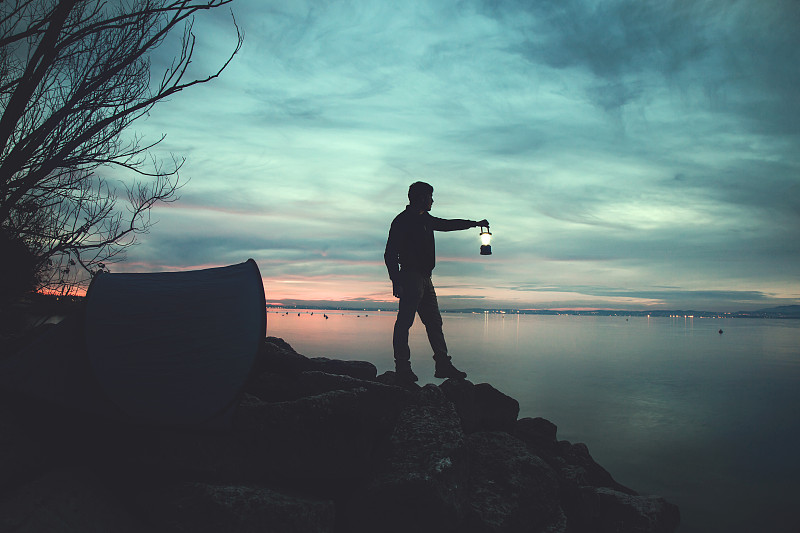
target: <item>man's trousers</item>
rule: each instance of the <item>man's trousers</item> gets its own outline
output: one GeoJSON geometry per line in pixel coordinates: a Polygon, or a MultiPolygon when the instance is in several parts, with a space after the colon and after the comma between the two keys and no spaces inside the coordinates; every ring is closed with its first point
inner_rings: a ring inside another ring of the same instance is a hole
{"type": "Polygon", "coordinates": [[[393,339],[394,358],[396,363],[405,364],[410,361],[410,351],[408,343],[409,330],[413,323],[417,312],[425,326],[430,344],[433,351],[433,357],[437,360],[447,360],[447,348],[442,329],[443,321],[439,310],[437,298],[430,276],[421,273],[410,271],[400,271],[400,282],[402,289],[397,317],[394,328],[393,339]]]}

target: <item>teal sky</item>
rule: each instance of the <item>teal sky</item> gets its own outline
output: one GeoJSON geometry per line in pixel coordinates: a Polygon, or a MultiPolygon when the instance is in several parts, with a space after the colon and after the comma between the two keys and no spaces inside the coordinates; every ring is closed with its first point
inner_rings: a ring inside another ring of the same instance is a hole
{"type": "MultiPolygon", "coordinates": [[[[438,264],[433,276],[442,307],[595,308],[745,310],[800,303],[800,45],[800,5],[793,0],[703,1],[518,1],[298,2],[236,0],[231,6],[245,37],[244,48],[218,80],[186,91],[161,104],[131,130],[151,140],[168,135],[155,154],[186,156],[180,202],[153,210],[158,223],[113,271],[173,270],[230,264],[254,258],[262,269],[268,301],[343,301],[351,305],[393,302],[382,255],[390,220],[405,207],[408,184],[421,179],[435,186],[433,216],[490,220],[494,255],[479,256],[478,230],[437,234],[438,264]]],[[[192,67],[199,74],[217,69],[236,44],[229,11],[200,15],[194,27],[198,40],[192,67]]],[[[156,76],[174,48],[164,47],[152,60],[156,76]]]]}

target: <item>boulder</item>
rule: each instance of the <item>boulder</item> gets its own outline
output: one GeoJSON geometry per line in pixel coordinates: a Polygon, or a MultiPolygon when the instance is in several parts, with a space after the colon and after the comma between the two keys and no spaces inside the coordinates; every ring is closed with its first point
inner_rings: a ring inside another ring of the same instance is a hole
{"type": "Polygon", "coordinates": [[[363,388],[350,390],[335,390],[289,402],[267,403],[251,397],[240,405],[237,416],[235,432],[243,446],[242,466],[251,472],[267,476],[278,475],[306,485],[322,482],[336,482],[361,478],[367,473],[375,446],[384,434],[388,434],[401,407],[395,396],[363,388]]]}
{"type": "Polygon", "coordinates": [[[398,401],[402,401],[408,398],[409,394],[404,388],[384,384],[374,380],[361,379],[342,374],[333,374],[317,371],[304,371],[297,375],[292,377],[279,374],[269,373],[263,373],[250,380],[245,389],[247,393],[257,397],[263,401],[270,402],[290,401],[338,390],[353,390],[357,388],[362,388],[373,392],[377,394],[393,398],[398,401]]]}
{"type": "Polygon", "coordinates": [[[633,495],[604,487],[581,487],[579,511],[571,516],[569,522],[572,531],[590,533],[614,533],[622,531],[629,533],[671,533],[678,527],[680,520],[678,507],[657,496],[647,496],[633,495]]]}
{"type": "MultiPolygon", "coordinates": [[[[117,454],[116,462],[127,463],[128,467],[191,479],[203,478],[218,479],[251,479],[252,475],[246,464],[251,447],[235,432],[220,432],[194,431],[177,428],[142,428],[125,441],[108,448],[107,455],[117,454]]],[[[109,462],[115,462],[112,457],[109,462]]]]}
{"type": "Polygon", "coordinates": [[[374,470],[372,477],[351,500],[348,506],[348,520],[351,532],[442,532],[455,531],[462,515],[465,500],[468,471],[468,459],[465,437],[457,414],[452,404],[435,385],[426,385],[400,414],[389,441],[374,470]]]}
{"type": "Polygon", "coordinates": [[[608,532],[647,533],[665,533],[675,531],[680,521],[679,508],[660,497],[640,495],[614,480],[610,473],[593,460],[586,445],[582,443],[573,444],[567,441],[556,441],[556,425],[544,419],[525,418],[518,421],[515,434],[523,441],[532,453],[542,458],[556,473],[559,487],[559,498],[571,533],[604,533],[608,532]]]}
{"type": "Polygon", "coordinates": [[[504,394],[489,384],[484,383],[475,385],[467,380],[460,380],[448,379],[440,386],[446,395],[454,404],[464,427],[465,432],[469,433],[480,430],[487,431],[501,430],[513,433],[519,412],[519,405],[518,401],[504,394]]]}
{"type": "Polygon", "coordinates": [[[0,397],[0,439],[0,494],[7,489],[31,480],[44,473],[46,469],[54,465],[53,453],[49,450],[38,440],[29,435],[17,421],[17,417],[8,406],[6,397],[0,397]]]}
{"type": "Polygon", "coordinates": [[[565,531],[566,519],[559,506],[558,493],[558,482],[556,474],[544,461],[530,453],[523,442],[505,432],[476,432],[467,437],[470,462],[469,489],[469,501],[463,522],[459,530],[465,532],[520,533],[565,531]]]}
{"type": "Polygon", "coordinates": [[[333,532],[335,525],[335,509],[333,501],[313,499],[289,494],[258,486],[209,484],[197,482],[180,482],[163,487],[155,487],[146,491],[138,498],[150,529],[164,533],[214,533],[221,532],[258,533],[264,532],[319,533],[333,532]]]}
{"type": "Polygon", "coordinates": [[[590,454],[587,446],[583,443],[572,444],[567,441],[558,441],[558,457],[567,468],[562,468],[565,477],[573,479],[577,485],[582,486],[606,487],[619,492],[636,495],[635,491],[617,482],[607,470],[596,462],[590,454]]]}
{"type": "Polygon", "coordinates": [[[399,380],[395,371],[387,371],[376,377],[375,380],[380,383],[388,385],[400,387],[408,390],[417,391],[421,390],[421,386],[414,382],[402,381],[399,380]]]}
{"type": "Polygon", "coordinates": [[[535,418],[522,418],[517,421],[514,433],[530,447],[538,451],[543,451],[555,453],[558,444],[557,437],[557,426],[550,421],[540,417],[535,418]]]}
{"type": "Polygon", "coordinates": [[[0,531],[24,533],[100,533],[104,532],[125,533],[133,533],[147,531],[134,525],[134,519],[129,513],[109,492],[106,486],[87,468],[71,467],[52,471],[20,488],[8,499],[0,503],[0,531]]]}
{"type": "Polygon", "coordinates": [[[287,376],[296,376],[305,371],[319,371],[331,374],[345,375],[360,379],[370,380],[376,378],[377,370],[373,364],[365,361],[348,361],[336,360],[323,357],[309,358],[297,352],[287,343],[282,339],[275,337],[266,337],[259,351],[254,365],[253,374],[258,375],[266,372],[279,374],[287,376]]]}
{"type": "Polygon", "coordinates": [[[573,490],[581,486],[607,487],[620,492],[631,494],[636,494],[636,492],[615,481],[610,473],[593,459],[586,445],[582,443],[573,444],[567,441],[556,441],[556,434],[557,428],[553,423],[541,418],[536,419],[527,418],[518,420],[515,433],[529,448],[531,452],[545,460],[559,475],[563,489],[573,490]]]}
{"type": "Polygon", "coordinates": [[[311,371],[317,371],[332,374],[343,375],[365,380],[372,380],[376,378],[377,374],[377,368],[371,363],[364,361],[346,361],[331,359],[323,357],[315,357],[309,359],[309,363],[306,370],[311,371]]]}
{"type": "Polygon", "coordinates": [[[342,374],[332,374],[316,371],[308,371],[301,374],[297,380],[296,387],[299,392],[305,396],[311,396],[337,390],[351,390],[362,388],[390,403],[399,403],[408,401],[411,397],[411,392],[401,387],[384,384],[376,381],[361,379],[342,374]]]}
{"type": "Polygon", "coordinates": [[[297,379],[299,372],[294,375],[287,375],[279,373],[269,372],[263,372],[250,378],[245,387],[244,391],[248,394],[255,396],[261,400],[267,402],[276,402],[296,400],[304,396],[304,394],[298,390],[298,384],[297,379]]]}
{"type": "Polygon", "coordinates": [[[246,482],[280,481],[298,487],[335,490],[367,475],[375,447],[389,433],[402,405],[399,397],[380,391],[358,388],[351,390],[336,390],[291,401],[270,403],[246,394],[238,409],[233,432],[203,432],[169,429],[141,433],[126,451],[131,461],[156,470],[186,474],[193,478],[234,480],[246,482]]]}
{"type": "Polygon", "coordinates": [[[307,369],[308,363],[308,358],[298,353],[287,343],[283,339],[267,336],[261,346],[254,363],[253,374],[258,375],[265,372],[280,374],[290,376],[294,376],[307,369]]]}

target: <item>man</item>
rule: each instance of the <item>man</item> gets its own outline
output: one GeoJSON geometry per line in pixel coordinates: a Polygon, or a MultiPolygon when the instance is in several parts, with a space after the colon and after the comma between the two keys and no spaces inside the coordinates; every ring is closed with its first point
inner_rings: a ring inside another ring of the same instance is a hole
{"type": "Polygon", "coordinates": [[[436,378],[450,378],[463,379],[467,375],[452,365],[442,330],[442,320],[435,291],[431,281],[431,275],[435,265],[435,247],[433,231],[454,231],[489,225],[487,220],[476,221],[459,219],[442,219],[429,215],[433,202],[433,186],[423,182],[414,182],[408,190],[409,205],[392,222],[387,241],[384,258],[393,287],[393,295],[399,299],[399,308],[393,334],[393,346],[397,378],[403,382],[416,382],[418,378],[411,369],[408,341],[409,331],[417,312],[425,326],[428,338],[434,353],[436,378]]]}

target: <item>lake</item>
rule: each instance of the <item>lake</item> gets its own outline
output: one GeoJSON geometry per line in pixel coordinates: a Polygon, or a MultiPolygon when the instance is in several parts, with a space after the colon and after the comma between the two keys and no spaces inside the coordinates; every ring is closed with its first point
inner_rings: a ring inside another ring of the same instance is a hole
{"type": "MultiPolygon", "coordinates": [[[[444,313],[444,331],[454,363],[475,383],[487,382],[520,402],[520,417],[543,417],[558,425],[558,439],[586,443],[593,457],[619,482],[643,494],[658,494],[681,507],[681,533],[746,532],[798,533],[800,518],[795,508],[800,498],[800,460],[797,453],[800,439],[800,320],[613,317],[444,313]]],[[[391,338],[395,313],[390,311],[269,310],[267,334],[283,338],[303,355],[371,361],[380,373],[393,369],[391,338]]],[[[411,333],[412,365],[422,384],[442,382],[432,377],[434,366],[423,325],[417,319],[411,333]]]]}

